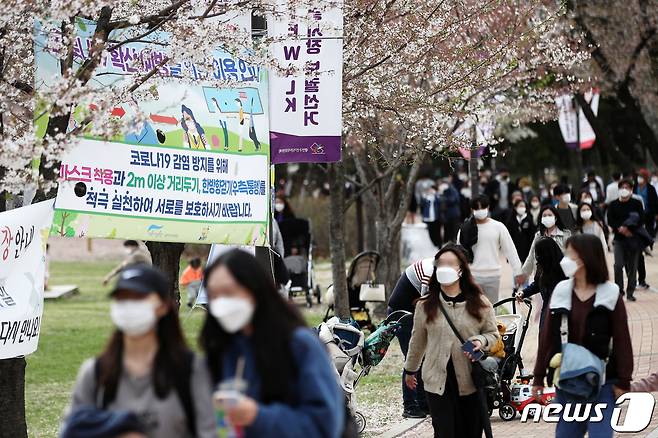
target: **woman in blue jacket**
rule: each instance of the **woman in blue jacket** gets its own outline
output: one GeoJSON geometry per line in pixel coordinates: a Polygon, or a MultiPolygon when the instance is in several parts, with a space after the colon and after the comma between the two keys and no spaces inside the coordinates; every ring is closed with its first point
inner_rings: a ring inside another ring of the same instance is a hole
{"type": "Polygon", "coordinates": [[[314,437],[335,438],[341,434],[344,423],[344,399],[337,382],[336,372],[322,344],[314,333],[306,328],[301,316],[277,292],[272,282],[255,258],[246,252],[235,250],[223,255],[207,268],[204,279],[209,299],[209,313],[201,334],[200,342],[207,355],[210,372],[216,385],[235,377],[237,368],[241,368],[247,386],[244,396],[226,410],[230,424],[244,429],[245,437],[314,437]]]}

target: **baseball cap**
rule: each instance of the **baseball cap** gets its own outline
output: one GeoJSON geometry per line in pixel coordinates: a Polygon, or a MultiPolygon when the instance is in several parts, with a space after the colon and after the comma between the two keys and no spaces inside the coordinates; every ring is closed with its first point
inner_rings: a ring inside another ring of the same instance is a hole
{"type": "Polygon", "coordinates": [[[138,264],[129,266],[125,268],[118,274],[118,278],[115,286],[109,295],[112,296],[117,292],[122,290],[142,293],[147,294],[155,292],[160,296],[164,298],[168,295],[168,285],[165,275],[158,269],[145,264],[138,264]]]}

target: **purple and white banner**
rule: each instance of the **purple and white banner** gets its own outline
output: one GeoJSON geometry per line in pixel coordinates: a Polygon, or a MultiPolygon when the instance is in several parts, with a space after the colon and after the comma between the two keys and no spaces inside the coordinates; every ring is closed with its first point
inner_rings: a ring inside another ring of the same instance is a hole
{"type": "Polygon", "coordinates": [[[278,0],[275,12],[268,17],[268,31],[276,41],[271,45],[272,55],[284,69],[288,67],[295,72],[286,76],[272,70],[269,83],[271,160],[273,164],[299,162],[333,162],[341,160],[342,104],[342,1],[325,1],[313,0],[305,7],[289,8],[288,0],[278,0]]]}

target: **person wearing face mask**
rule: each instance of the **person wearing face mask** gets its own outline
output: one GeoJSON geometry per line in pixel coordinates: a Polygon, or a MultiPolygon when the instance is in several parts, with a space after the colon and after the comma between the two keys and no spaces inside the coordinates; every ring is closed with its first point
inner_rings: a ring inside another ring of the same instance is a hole
{"type": "Polygon", "coordinates": [[[123,244],[125,255],[124,260],[109,273],[107,274],[102,283],[104,287],[120,272],[127,267],[133,265],[145,264],[150,265],[152,264],[151,258],[149,253],[141,249],[137,241],[133,240],[126,240],[123,244]]]}
{"type": "Polygon", "coordinates": [[[537,259],[536,246],[537,242],[543,237],[550,237],[556,242],[562,251],[564,251],[566,240],[571,236],[571,232],[565,228],[563,224],[556,208],[550,205],[545,205],[540,212],[540,223],[530,248],[529,254],[524,263],[521,271],[524,279],[530,278],[536,267],[536,257],[537,259]]]}
{"type": "MultiPolygon", "coordinates": [[[[540,399],[546,378],[558,385],[556,402],[563,404],[583,401],[574,395],[574,384],[566,380],[565,367],[574,362],[573,355],[566,360],[563,352],[561,363],[561,376],[557,376],[554,369],[549,369],[549,364],[556,353],[563,351],[562,347],[566,342],[585,348],[598,360],[605,361],[603,376],[605,382],[597,394],[597,389],[585,375],[577,381],[580,392],[592,385],[588,391],[591,395],[587,401],[592,404],[605,403],[602,421],[590,422],[590,418],[596,414],[593,408],[580,412],[590,412],[589,417],[574,421],[566,421],[561,417],[556,429],[556,437],[583,438],[587,432],[592,437],[612,437],[611,418],[616,399],[629,390],[633,369],[633,352],[626,311],[620,290],[617,285],[609,281],[609,276],[603,248],[598,237],[588,234],[579,234],[568,239],[565,256],[560,264],[568,279],[558,283],[550,300],[550,305],[546,312],[544,326],[540,334],[532,392],[535,398],[540,399]]],[[[581,349],[575,353],[581,362],[593,356],[584,356],[581,349]]]]}
{"type": "Polygon", "coordinates": [[[539,216],[541,208],[541,201],[539,195],[534,195],[530,198],[529,203],[530,205],[529,212],[533,221],[534,226],[537,227],[539,224],[539,216]]]}
{"type": "Polygon", "coordinates": [[[274,216],[277,222],[280,223],[287,219],[295,218],[295,215],[289,203],[286,198],[282,194],[278,194],[275,199],[274,208],[274,216]]]}
{"type": "Polygon", "coordinates": [[[146,435],[150,438],[215,437],[216,433],[213,417],[212,402],[209,392],[210,377],[204,360],[190,351],[186,345],[164,273],[147,265],[132,265],[120,272],[116,285],[111,293],[110,315],[116,329],[104,351],[96,359],[89,359],[81,366],[72,396],[70,411],[75,412],[82,407],[92,407],[103,410],[133,412],[142,420],[146,435]]]}
{"type": "Polygon", "coordinates": [[[591,171],[592,172],[588,172],[586,180],[582,184],[581,191],[585,191],[589,193],[593,201],[593,204],[599,205],[604,203],[605,199],[603,192],[602,179],[600,182],[595,172],[591,171]]]}
{"type": "Polygon", "coordinates": [[[444,230],[444,242],[455,242],[461,219],[460,195],[455,186],[448,181],[444,181],[439,188],[443,208],[444,230]]]}
{"type": "Polygon", "coordinates": [[[599,218],[591,204],[587,203],[581,203],[578,208],[578,217],[576,231],[582,234],[591,234],[599,238],[605,250],[608,248],[606,234],[604,230],[605,226],[599,218]]]}
{"type": "Polygon", "coordinates": [[[405,382],[411,389],[417,385],[415,374],[423,363],[423,378],[435,437],[450,438],[473,438],[482,436],[484,421],[480,400],[471,375],[471,364],[472,356],[464,351],[461,343],[453,332],[441,310],[440,305],[453,322],[461,336],[472,343],[474,351],[488,351],[497,341],[499,336],[493,307],[471,275],[468,263],[462,247],[448,243],[437,254],[435,260],[436,268],[430,280],[428,293],[418,300],[415,307],[413,330],[405,365],[406,375],[405,382]]]}
{"type": "Polygon", "coordinates": [[[521,262],[509,232],[504,224],[489,217],[489,200],[487,196],[480,196],[471,201],[472,217],[466,221],[458,236],[458,243],[466,248],[472,255],[472,260],[470,268],[477,283],[483,290],[488,299],[492,302],[498,301],[501,270],[500,259],[503,254],[511,266],[517,284],[523,284],[523,279],[521,273],[521,262]]]}
{"type": "Polygon", "coordinates": [[[510,179],[510,175],[509,170],[505,168],[501,168],[498,175],[487,184],[484,192],[489,198],[489,202],[493,212],[492,217],[498,217],[504,211],[509,209],[511,205],[511,196],[514,191],[518,190],[515,184],[510,179]]]}
{"type": "Polygon", "coordinates": [[[627,281],[626,296],[629,301],[635,301],[634,293],[636,288],[638,260],[640,251],[628,243],[632,242],[634,235],[633,231],[624,225],[631,217],[632,214],[636,214],[640,218],[644,218],[644,211],[642,201],[632,197],[633,183],[631,180],[622,180],[619,184],[619,198],[610,204],[607,212],[608,224],[612,229],[614,234],[614,272],[615,282],[623,294],[624,288],[624,270],[626,271],[627,281]]]}
{"type": "Polygon", "coordinates": [[[527,213],[527,203],[521,199],[517,199],[514,203],[512,212],[508,217],[505,223],[516,248],[520,261],[524,263],[529,253],[531,244],[536,233],[536,229],[531,216],[527,213]]]}
{"type": "MultiPolygon", "coordinates": [[[[637,178],[637,184],[634,190],[634,194],[638,196],[642,199],[645,209],[644,224],[647,231],[651,237],[655,237],[656,233],[656,220],[658,216],[658,196],[655,189],[650,183],[650,174],[647,169],[643,168],[639,171],[637,178]]],[[[639,253],[638,266],[638,288],[645,289],[649,289],[649,286],[646,282],[646,272],[644,251],[639,253]]]]}
{"type": "Polygon", "coordinates": [[[240,250],[233,250],[222,255],[206,269],[204,280],[209,299],[209,311],[200,336],[200,343],[207,356],[213,384],[207,388],[209,392],[241,377],[246,385],[235,399],[225,407],[227,420],[232,427],[241,428],[244,438],[261,438],[310,437],[337,438],[343,430],[345,412],[342,392],[337,382],[335,369],[318,337],[310,330],[306,328],[302,317],[276,290],[268,275],[253,256],[240,250]]]}
{"type": "Polygon", "coordinates": [[[577,214],[577,206],[571,202],[571,192],[568,186],[563,184],[560,184],[554,188],[553,192],[554,196],[557,201],[556,208],[559,216],[565,228],[572,232],[575,231],[577,214]]]}
{"type": "Polygon", "coordinates": [[[605,205],[608,205],[619,197],[619,189],[618,185],[622,178],[621,172],[612,172],[612,180],[606,187],[605,205]]]}
{"type": "Polygon", "coordinates": [[[426,224],[429,236],[434,246],[438,248],[442,245],[442,239],[441,232],[443,220],[441,205],[441,197],[437,190],[437,186],[433,185],[422,194],[420,201],[420,207],[422,215],[422,221],[426,224]]]}

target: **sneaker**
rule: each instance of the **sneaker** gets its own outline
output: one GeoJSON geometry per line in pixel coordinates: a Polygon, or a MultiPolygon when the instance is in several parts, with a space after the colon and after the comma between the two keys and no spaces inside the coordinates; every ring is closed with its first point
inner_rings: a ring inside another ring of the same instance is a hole
{"type": "Polygon", "coordinates": [[[403,417],[406,418],[419,419],[426,418],[427,414],[420,408],[416,406],[411,408],[405,409],[403,413],[403,417]]]}
{"type": "Polygon", "coordinates": [[[627,301],[634,302],[638,300],[633,296],[628,296],[627,299],[627,301]]]}
{"type": "Polygon", "coordinates": [[[650,286],[645,282],[643,282],[638,285],[638,289],[641,289],[646,290],[650,288],[650,286]]]}

